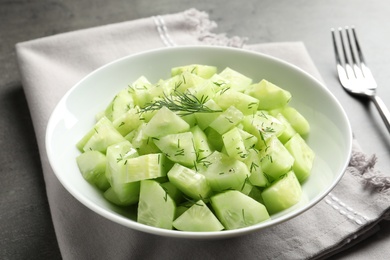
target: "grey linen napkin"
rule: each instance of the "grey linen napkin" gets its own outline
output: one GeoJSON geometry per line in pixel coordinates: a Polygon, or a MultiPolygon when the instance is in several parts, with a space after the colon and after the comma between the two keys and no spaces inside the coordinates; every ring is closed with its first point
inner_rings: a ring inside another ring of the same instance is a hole
{"type": "Polygon", "coordinates": [[[355,141],[352,159],[345,175],[335,189],[319,203],[307,212],[289,221],[256,233],[232,239],[206,241],[166,238],[135,231],[112,222],[91,211],[76,200],[63,188],[55,176],[48,162],[44,142],[46,126],[50,115],[59,99],[80,79],[98,67],[116,59],[133,53],[167,46],[213,44],[249,49],[278,57],[295,64],[316,77],[320,77],[303,44],[299,42],[246,45],[244,40],[237,37],[229,38],[225,35],[211,33],[217,25],[208,18],[207,14],[194,9],[178,13],[152,17],[61,34],[17,44],[16,50],[25,93],[31,113],[38,143],[51,213],[60,249],[64,259],[239,259],[290,259],[323,258],[347,247],[375,232],[377,223],[389,216],[390,196],[388,191],[389,181],[375,172],[375,157],[369,157],[363,154],[355,141]]]}

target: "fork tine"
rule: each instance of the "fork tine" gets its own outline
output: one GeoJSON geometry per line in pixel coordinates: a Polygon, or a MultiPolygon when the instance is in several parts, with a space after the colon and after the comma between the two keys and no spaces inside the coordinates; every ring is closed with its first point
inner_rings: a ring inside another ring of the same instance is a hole
{"type": "Polygon", "coordinates": [[[351,48],[349,49],[349,53],[347,53],[347,47],[346,47],[349,37],[348,32],[347,30],[344,36],[343,31],[344,30],[340,27],[338,28],[340,40],[344,58],[344,62],[343,67],[347,76],[348,79],[351,79],[355,77],[356,76],[355,72],[353,68],[353,63],[354,65],[352,58],[354,54],[353,53],[351,48]],[[347,37],[347,39],[344,38],[347,37]]]}
{"type": "Polygon", "coordinates": [[[353,36],[356,49],[358,49],[357,45],[356,47],[356,42],[359,47],[359,49],[360,49],[356,36],[356,34],[353,28],[345,27],[345,33],[347,36],[348,43],[350,52],[351,60],[352,61],[351,65],[356,78],[364,78],[360,64],[361,60],[360,61],[360,55],[362,55],[362,54],[361,50],[359,54],[359,51],[357,56],[356,52],[354,49],[353,43],[351,39],[353,36]],[[359,58],[357,57],[358,56],[359,56],[359,58]],[[352,33],[352,37],[351,35],[352,33]]]}
{"type": "Polygon", "coordinates": [[[333,27],[331,30],[334,48],[335,55],[336,61],[336,65],[339,78],[341,82],[345,82],[343,81],[348,80],[348,76],[346,72],[345,65],[344,67],[345,62],[342,61],[339,48],[337,43],[335,30],[333,27]]]}
{"type": "Polygon", "coordinates": [[[372,74],[370,70],[366,65],[366,63],[360,46],[355,29],[356,28],[352,27],[352,33],[353,35],[356,48],[359,57],[360,63],[360,67],[364,78],[373,78],[372,74]]]}

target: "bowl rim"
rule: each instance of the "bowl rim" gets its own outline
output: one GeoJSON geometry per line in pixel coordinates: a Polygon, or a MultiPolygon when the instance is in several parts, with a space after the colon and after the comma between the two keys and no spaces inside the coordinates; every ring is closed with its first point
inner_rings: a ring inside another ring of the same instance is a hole
{"type": "Polygon", "coordinates": [[[140,52],[119,58],[105,64],[90,72],[70,88],[59,101],[53,110],[48,121],[45,136],[45,147],[50,166],[57,178],[66,190],[75,198],[88,208],[111,221],[115,222],[129,228],[148,233],[168,237],[199,239],[214,239],[232,237],[249,233],[273,226],[299,216],[304,212],[310,209],[330,193],[339,182],[345,173],[349,160],[346,160],[341,167],[341,171],[328,187],[319,194],[302,208],[297,209],[269,221],[262,222],[248,227],[232,230],[225,230],[217,232],[199,232],[170,230],[148,226],[107,210],[95,204],[87,198],[80,192],[72,188],[58,172],[57,166],[54,163],[54,156],[50,144],[50,140],[52,137],[52,131],[58,121],[55,117],[60,107],[73,92],[77,88],[84,83],[87,79],[118,62],[146,55],[153,55],[157,53],[167,52],[188,51],[192,50],[203,51],[203,50],[232,52],[253,55],[265,60],[274,62],[291,69],[309,79],[318,86],[322,88],[331,98],[333,102],[337,105],[345,124],[347,136],[347,157],[351,159],[352,151],[352,144],[353,138],[351,126],[349,120],[345,111],[341,104],[329,89],[323,83],[307,72],[293,64],[276,57],[256,51],[223,46],[188,45],[184,46],[164,47],[140,52]]]}

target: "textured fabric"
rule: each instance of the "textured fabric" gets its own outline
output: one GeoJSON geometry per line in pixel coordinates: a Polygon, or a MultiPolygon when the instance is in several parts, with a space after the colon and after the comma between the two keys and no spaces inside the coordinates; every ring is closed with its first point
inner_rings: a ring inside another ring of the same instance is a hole
{"type": "Polygon", "coordinates": [[[53,222],[63,259],[244,259],[291,259],[322,258],[345,248],[375,232],[379,221],[388,217],[388,209],[390,205],[390,196],[386,185],[390,182],[385,178],[371,178],[380,175],[375,169],[375,157],[366,156],[355,141],[353,151],[353,157],[345,175],[333,191],[310,210],[289,221],[262,231],[241,237],[221,240],[206,241],[166,238],[143,233],[129,229],[105,219],[88,209],[72,197],[61,185],[52,171],[48,161],[45,149],[45,130],[50,115],[58,101],[81,78],[100,66],[123,56],[142,51],[169,46],[206,44],[223,45],[254,50],[283,59],[298,66],[319,79],[320,77],[303,44],[299,42],[246,45],[244,39],[211,33],[217,24],[209,20],[206,13],[192,9],[180,13],[153,17],[67,33],[21,43],[16,46],[20,70],[26,95],[33,121],[40,152],[44,176],[53,222]]]}

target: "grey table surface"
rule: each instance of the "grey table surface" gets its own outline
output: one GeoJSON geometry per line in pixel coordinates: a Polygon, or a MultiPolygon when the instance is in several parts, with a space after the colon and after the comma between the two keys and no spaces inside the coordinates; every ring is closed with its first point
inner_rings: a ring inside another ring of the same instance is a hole
{"type": "MultiPolygon", "coordinates": [[[[248,43],[260,43],[282,41],[303,41],[327,86],[341,102],[350,120],[354,134],[364,151],[368,154],[375,153],[378,157],[377,168],[390,176],[390,136],[373,105],[353,98],[341,89],[336,77],[334,58],[330,35],[330,28],[348,25],[354,25],[358,30],[359,37],[368,63],[379,85],[378,93],[390,107],[390,46],[390,1],[378,0],[316,0],[275,1],[271,0],[213,0],[209,1],[175,0],[154,1],[150,0],[81,0],[17,0],[0,0],[0,195],[0,259],[57,259],[61,258],[51,220],[34,132],[31,119],[18,72],[14,45],[19,42],[64,32],[161,14],[178,12],[193,8],[210,13],[210,19],[216,21],[219,25],[215,32],[225,32],[229,36],[248,37],[248,43]]],[[[390,255],[390,222],[382,222],[380,231],[361,243],[334,257],[340,259],[370,259],[374,252],[381,252],[382,256],[390,255]]]]}

